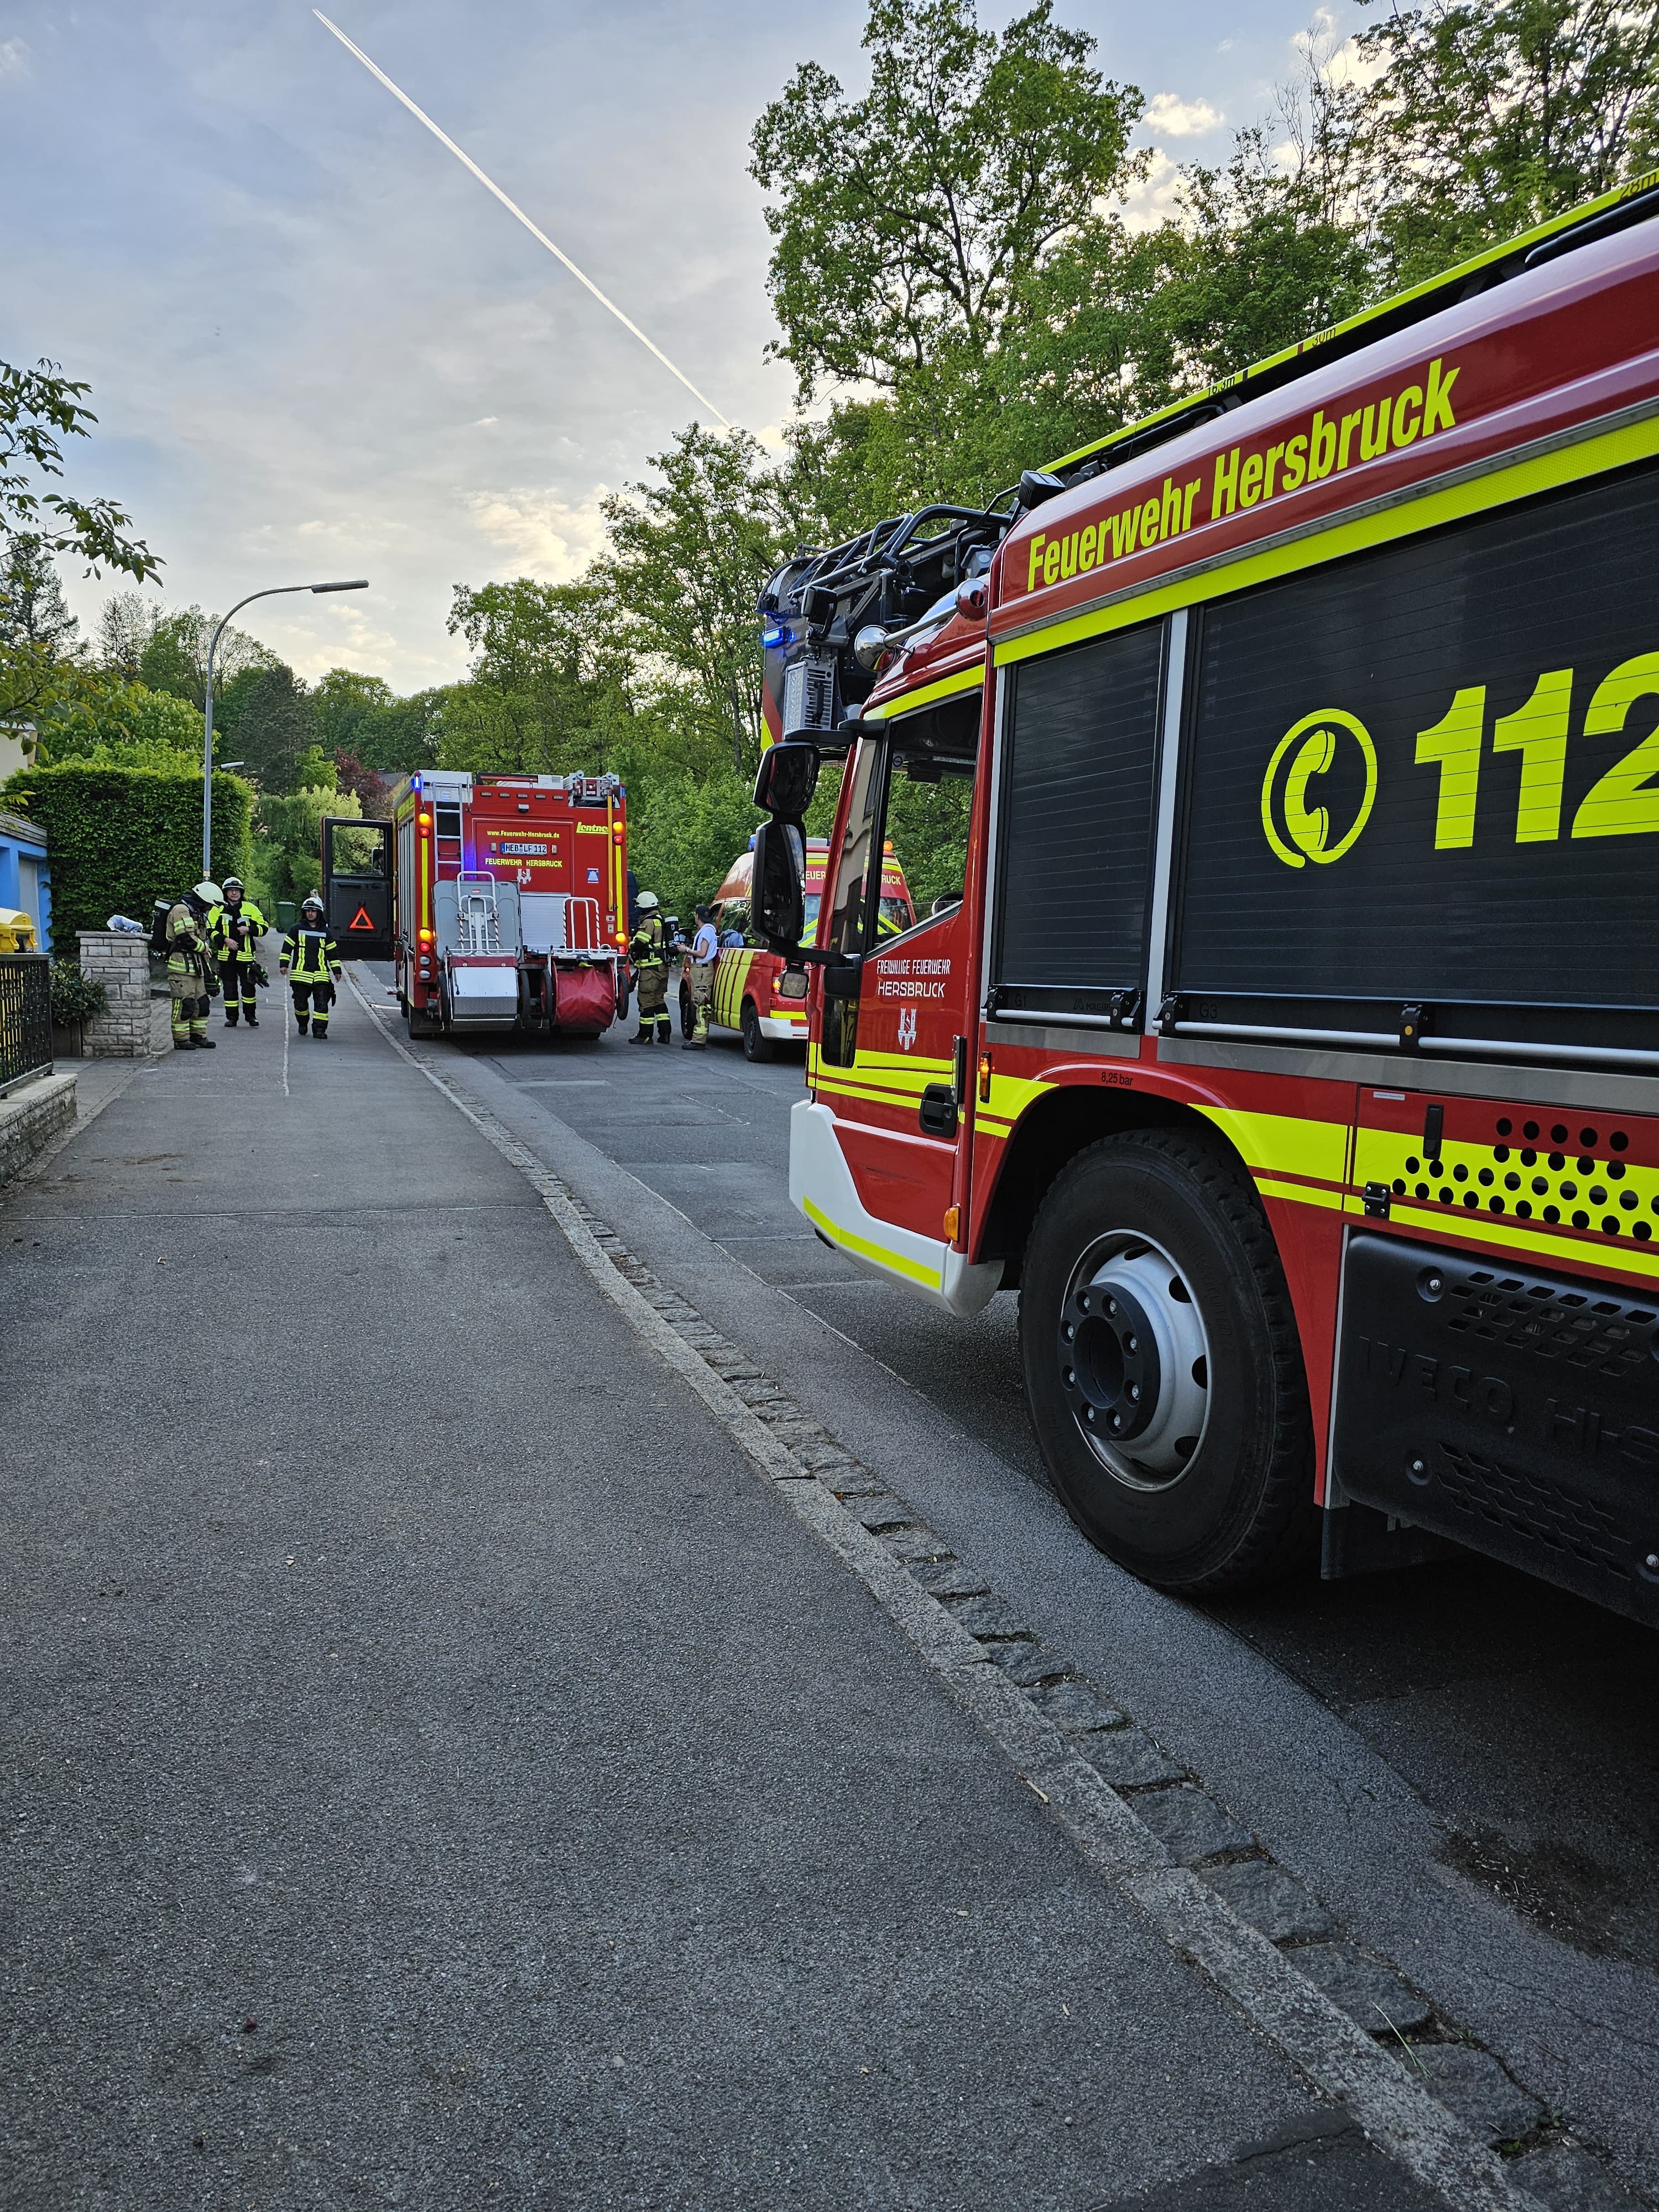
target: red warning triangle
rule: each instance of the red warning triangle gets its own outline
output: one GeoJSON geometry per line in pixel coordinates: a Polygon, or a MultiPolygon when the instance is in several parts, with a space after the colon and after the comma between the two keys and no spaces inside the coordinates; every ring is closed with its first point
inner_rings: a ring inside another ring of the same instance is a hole
{"type": "Polygon", "coordinates": [[[368,913],[365,906],[361,904],[349,926],[349,932],[366,931],[373,934],[377,927],[368,913]]]}

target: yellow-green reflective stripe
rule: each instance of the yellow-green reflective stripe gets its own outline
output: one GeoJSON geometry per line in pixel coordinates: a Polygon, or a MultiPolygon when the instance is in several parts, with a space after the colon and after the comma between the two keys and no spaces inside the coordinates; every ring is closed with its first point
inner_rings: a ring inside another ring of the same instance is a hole
{"type": "Polygon", "coordinates": [[[830,1081],[821,1078],[817,1087],[827,1095],[845,1097],[866,1103],[876,1103],[897,1110],[907,1110],[917,1105],[918,1100],[894,1091],[862,1086],[851,1083],[830,1081]]]}
{"type": "Polygon", "coordinates": [[[983,665],[957,672],[910,694],[902,695],[863,712],[864,720],[878,720],[896,719],[957,694],[981,688],[984,679],[983,665]]]}
{"type": "Polygon", "coordinates": [[[1286,1183],[1259,1176],[1255,1178],[1258,1191],[1265,1197],[1316,1206],[1340,1211],[1344,1207],[1344,1195],[1340,1191],[1324,1189],[1311,1185],[1286,1183]]]}
{"type": "Polygon", "coordinates": [[[943,1280],[941,1272],[896,1253],[838,1226],[808,1199],[803,1198],[802,1205],[808,1218],[836,1243],[925,1285],[938,1288],[943,1280]]]}
{"type": "MultiPolygon", "coordinates": [[[[1416,1204],[1395,1195],[1391,1200],[1389,1220],[1474,1242],[1537,1254],[1560,1267],[1575,1263],[1601,1266],[1614,1272],[1659,1278],[1659,1247],[1582,1235],[1567,1237],[1551,1233],[1549,1225],[1522,1221],[1511,1215],[1498,1218],[1459,1207],[1443,1207],[1416,1204]]],[[[1352,1216],[1364,1216],[1364,1197],[1350,1193],[1344,1208],[1352,1216]]]]}
{"type": "Polygon", "coordinates": [[[1200,1105],[1200,1109],[1224,1133],[1253,1173],[1279,1171],[1340,1185],[1346,1180],[1350,1131],[1348,1122],[1244,1111],[1200,1105]]]}
{"type": "Polygon", "coordinates": [[[901,1075],[922,1068],[934,1075],[950,1075],[952,1062],[948,1060],[931,1060],[923,1053],[858,1053],[858,1066],[861,1068],[897,1068],[901,1075]]]}
{"type": "Polygon", "coordinates": [[[1431,482],[1401,504],[1344,522],[1338,520],[1257,554],[1230,556],[1161,586],[1152,585],[1088,614],[1052,623],[997,646],[995,659],[1002,666],[1187,606],[1224,597],[1257,584],[1319,565],[1647,459],[1659,453],[1659,417],[1578,441],[1552,452],[1437,490],[1431,482]]]}

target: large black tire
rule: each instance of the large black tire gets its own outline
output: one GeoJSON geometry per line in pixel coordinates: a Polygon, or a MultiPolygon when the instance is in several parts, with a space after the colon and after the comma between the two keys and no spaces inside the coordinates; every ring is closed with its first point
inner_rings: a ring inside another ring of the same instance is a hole
{"type": "Polygon", "coordinates": [[[1291,1302],[1279,1255],[1255,1190],[1236,1158],[1222,1146],[1181,1130],[1146,1129],[1103,1139],[1070,1161],[1047,1194],[1032,1231],[1023,1273],[1018,1330],[1025,1385],[1037,1435],[1057,1495],[1090,1540],[1141,1579],[1194,1595],[1233,1589],[1291,1572],[1310,1555],[1316,1532],[1309,1395],[1291,1302]]]}
{"type": "Polygon", "coordinates": [[[769,1063],[774,1059],[775,1049],[774,1041],[767,1037],[762,1030],[758,1013],[753,1001],[745,998],[742,1006],[740,1020],[743,1048],[745,1059],[751,1063],[769,1063]]]}

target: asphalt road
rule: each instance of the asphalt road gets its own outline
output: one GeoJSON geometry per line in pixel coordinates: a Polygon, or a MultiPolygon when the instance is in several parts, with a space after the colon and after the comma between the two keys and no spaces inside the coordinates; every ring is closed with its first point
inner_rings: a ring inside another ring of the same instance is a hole
{"type": "MultiPolygon", "coordinates": [[[[327,1045],[286,1040],[278,1021],[147,1068],[1,1210],[6,1571],[0,1590],[0,2203],[30,2212],[357,2205],[716,2208],[1085,2208],[1200,2174],[1265,2133],[1314,2141],[1321,2108],[1286,2061],[1100,1879],[835,1555],[778,1501],[677,1376],[617,1320],[524,1178],[403,1060],[349,996],[327,1045]]],[[[605,1081],[626,1065],[611,1048],[525,1064],[526,1080],[605,1081]]],[[[1389,2208],[1422,2202],[1396,2168],[1350,2143],[1389,2208]]]]}
{"type": "Polygon", "coordinates": [[[592,1046],[444,1045],[494,1103],[660,1270],[863,1453],[987,1571],[1214,1787],[1370,1941],[1421,1977],[1541,2094],[1616,2148],[1650,2190],[1659,2178],[1659,1639],[1596,1608],[1478,1559],[1194,1607],[1142,1591],[1099,1559],[1065,1522],[1046,1487],[1019,1388],[1011,1294],[969,1324],[956,1323],[860,1273],[817,1241],[787,1200],[787,1113],[803,1083],[799,1054],[751,1067],[731,1038],[700,1054],[629,1045],[617,1030],[592,1046]]]}

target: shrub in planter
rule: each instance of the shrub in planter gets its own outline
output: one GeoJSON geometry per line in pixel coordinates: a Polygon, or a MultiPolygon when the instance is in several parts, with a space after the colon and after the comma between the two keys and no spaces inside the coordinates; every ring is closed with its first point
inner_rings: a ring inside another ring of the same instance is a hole
{"type": "Polygon", "coordinates": [[[51,1008],[53,1028],[76,1028],[106,1009],[107,1001],[106,986],[86,978],[76,962],[68,958],[53,958],[51,969],[51,1008]]]}

